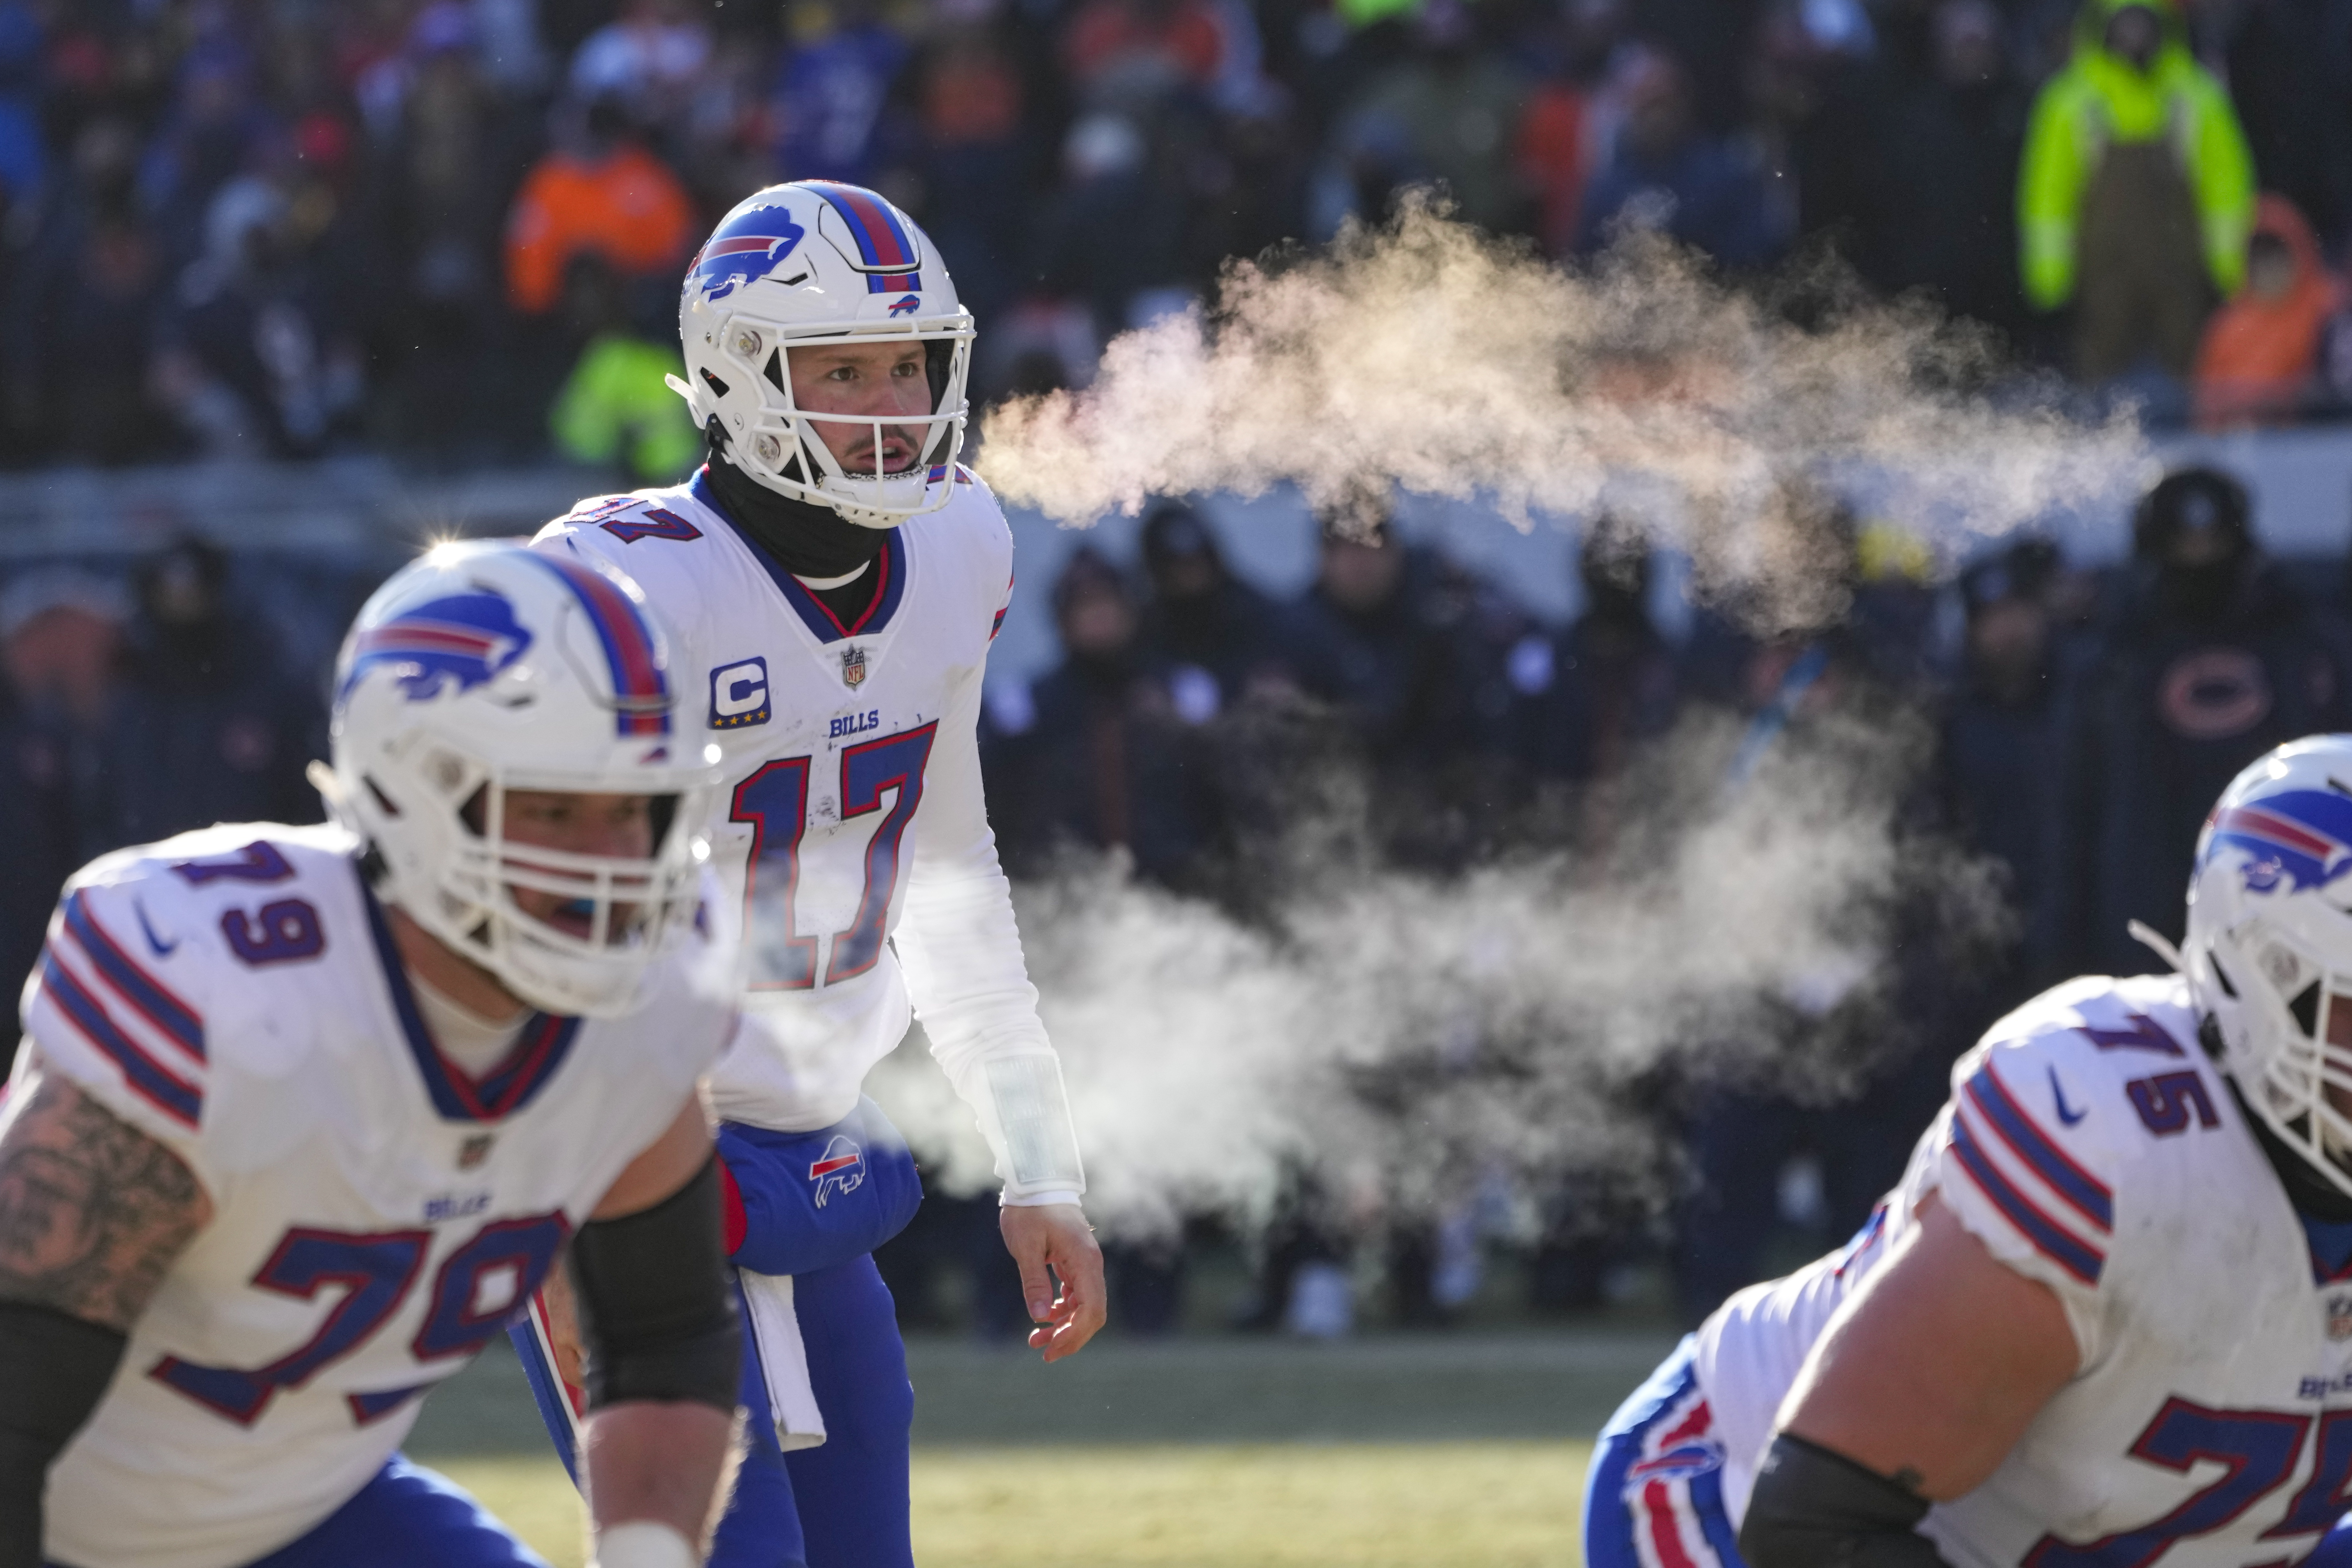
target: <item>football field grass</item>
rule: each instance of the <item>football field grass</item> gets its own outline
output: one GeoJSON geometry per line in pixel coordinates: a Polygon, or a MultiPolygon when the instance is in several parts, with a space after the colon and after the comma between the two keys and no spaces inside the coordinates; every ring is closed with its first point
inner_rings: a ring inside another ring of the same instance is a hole
{"type": "MultiPolygon", "coordinates": [[[[919,1409],[912,1484],[917,1558],[931,1568],[1577,1568],[1576,1517],[1591,1434],[1672,1342],[1652,1332],[1364,1340],[1334,1346],[1213,1339],[1153,1345],[1108,1342],[1051,1370],[1014,1352],[938,1341],[909,1345],[919,1409]]],[[[459,1481],[560,1568],[577,1568],[583,1557],[577,1500],[541,1440],[512,1357],[493,1354],[435,1397],[409,1450],[459,1481]]]]}
{"type": "MultiPolygon", "coordinates": [[[[919,1447],[913,1468],[913,1524],[917,1560],[927,1568],[1577,1568],[1576,1505],[1590,1444],[1574,1441],[1336,1445],[1170,1445],[971,1449],[919,1447]]],[[[560,1467],[537,1457],[448,1459],[437,1463],[560,1568],[578,1568],[583,1560],[578,1504],[560,1467]]]]}

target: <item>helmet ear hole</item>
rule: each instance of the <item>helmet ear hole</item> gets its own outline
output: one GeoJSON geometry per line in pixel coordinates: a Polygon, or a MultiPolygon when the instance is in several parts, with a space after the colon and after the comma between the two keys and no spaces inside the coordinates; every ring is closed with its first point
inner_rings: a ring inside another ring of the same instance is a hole
{"type": "Polygon", "coordinates": [[[718,397],[724,399],[730,395],[731,389],[728,383],[716,375],[706,366],[700,372],[701,377],[718,397]]]}
{"type": "Polygon", "coordinates": [[[2318,1032],[2318,1012],[2320,994],[2320,984],[2315,980],[2295,995],[2286,1005],[2305,1036],[2316,1039],[2318,1032]]]}

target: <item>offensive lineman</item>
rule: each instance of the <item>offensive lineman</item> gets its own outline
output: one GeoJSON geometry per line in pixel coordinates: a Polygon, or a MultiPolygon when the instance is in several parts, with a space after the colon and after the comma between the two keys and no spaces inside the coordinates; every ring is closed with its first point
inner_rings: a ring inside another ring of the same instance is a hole
{"type": "Polygon", "coordinates": [[[891,1302],[868,1254],[909,1218],[917,1191],[905,1149],[859,1086],[915,1016],[992,1148],[1004,1185],[1001,1224],[1047,1361],[1076,1352],[1103,1322],[1102,1260],[1078,1205],[1085,1184],[1056,1058],[1040,1023],[982,797],[975,731],[984,658],[1011,593],[1011,535],[992,494],[956,461],[968,414],[965,387],[973,332],[941,260],[912,220],[869,190],[813,180],[757,192],[724,217],[689,268],[680,301],[687,400],[710,445],[708,463],[687,486],[586,500],[533,542],[558,559],[602,559],[624,567],[681,634],[681,668],[707,699],[707,737],[724,749],[725,783],[709,824],[719,869],[746,910],[750,984],[742,1030],[709,1081],[730,1184],[730,1238],[752,1330],[744,1377],[751,1443],[712,1558],[730,1568],[906,1568],[912,1561],[908,1531],[909,1392],[891,1302]]]}
{"type": "Polygon", "coordinates": [[[2213,809],[2199,847],[2177,976],[2075,979],[2002,1018],[1953,1069],[1954,1095],[1918,1145],[1903,1183],[1845,1250],[1727,1301],[1612,1418],[1597,1448],[1585,1503],[1586,1554],[1591,1568],[2264,1568],[2352,1563],[2352,736],[2327,735],[2284,745],[2238,775],[2213,809]]]}
{"type": "Polygon", "coordinates": [[[717,1168],[695,1086],[733,1027],[737,947],[698,831],[715,771],[675,718],[674,671],[630,584],[609,570],[503,546],[442,547],[394,576],[362,608],[339,659],[331,771],[313,767],[336,826],[224,825],[101,858],[71,879],[24,1002],[25,1044],[0,1116],[0,1568],[545,1568],[458,1491],[396,1454],[427,1389],[459,1370],[517,1309],[567,1246],[597,1349],[590,1484],[601,1568],[689,1568],[712,1504],[735,1407],[740,1336],[725,1275],[717,1168]]]}

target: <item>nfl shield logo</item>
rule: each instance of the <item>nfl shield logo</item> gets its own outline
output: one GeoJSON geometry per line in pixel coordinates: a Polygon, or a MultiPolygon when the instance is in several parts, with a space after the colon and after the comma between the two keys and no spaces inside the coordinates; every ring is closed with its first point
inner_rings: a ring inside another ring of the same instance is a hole
{"type": "Polygon", "coordinates": [[[490,1134],[477,1134],[466,1138],[459,1148],[457,1163],[460,1170],[470,1170],[479,1167],[487,1158],[494,1143],[494,1137],[490,1134]]]}
{"type": "Polygon", "coordinates": [[[842,677],[846,686],[855,689],[862,684],[867,674],[866,653],[862,647],[853,646],[844,651],[842,658],[842,677]]]}
{"type": "Polygon", "coordinates": [[[2333,1291],[2325,1299],[2325,1308],[2327,1337],[2332,1341],[2338,1342],[2352,1338],[2352,1294],[2333,1291]]]}

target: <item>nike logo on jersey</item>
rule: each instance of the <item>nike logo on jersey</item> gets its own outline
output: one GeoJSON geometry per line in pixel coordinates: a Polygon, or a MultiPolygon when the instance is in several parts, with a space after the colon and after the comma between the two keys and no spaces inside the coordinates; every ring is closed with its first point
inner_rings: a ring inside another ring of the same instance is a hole
{"type": "Polygon", "coordinates": [[[151,950],[159,957],[169,956],[180,944],[177,940],[168,943],[162,940],[154,931],[142,905],[134,899],[134,911],[151,950]]]}
{"type": "Polygon", "coordinates": [[[2064,1099],[2062,1086],[2053,1067],[2050,1071],[2050,1079],[2056,1105],[2056,1114],[2063,1124],[2072,1126],[2082,1121],[2088,1112],[2070,1110],[2064,1099]]]}

